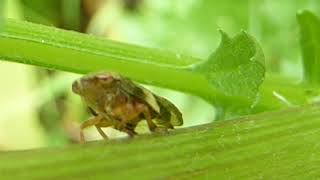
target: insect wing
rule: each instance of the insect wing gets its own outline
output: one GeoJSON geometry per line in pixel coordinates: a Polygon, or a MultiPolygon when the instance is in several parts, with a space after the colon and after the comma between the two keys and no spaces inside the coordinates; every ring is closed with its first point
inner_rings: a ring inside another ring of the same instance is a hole
{"type": "Polygon", "coordinates": [[[161,109],[160,108],[161,113],[159,113],[163,116],[167,117],[169,118],[163,118],[170,120],[170,123],[175,126],[181,126],[183,124],[183,120],[182,115],[178,108],[168,100],[164,98],[159,96],[155,96],[157,100],[157,101],[160,105],[161,109]]]}
{"type": "Polygon", "coordinates": [[[121,82],[120,85],[122,90],[123,90],[130,95],[134,96],[144,101],[149,105],[150,105],[152,109],[158,113],[160,113],[160,108],[158,104],[154,94],[145,88],[137,84],[126,78],[121,78],[121,82]]]}
{"type": "Polygon", "coordinates": [[[144,101],[149,105],[151,106],[154,111],[158,113],[162,116],[161,119],[156,120],[161,124],[167,123],[165,122],[169,120],[171,124],[175,126],[179,126],[183,124],[182,114],[181,113],[175,105],[173,104],[168,100],[162,97],[155,95],[151,92],[145,88],[137,84],[126,78],[122,77],[121,78],[120,88],[130,95],[134,96],[144,101]]]}

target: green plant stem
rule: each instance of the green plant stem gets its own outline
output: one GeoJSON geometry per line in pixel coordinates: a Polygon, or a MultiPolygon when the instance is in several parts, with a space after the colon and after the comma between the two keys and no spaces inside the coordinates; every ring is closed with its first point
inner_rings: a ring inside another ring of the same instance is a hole
{"type": "Polygon", "coordinates": [[[320,84],[320,72],[319,67],[320,63],[319,54],[319,42],[320,38],[319,34],[320,32],[320,21],[318,17],[316,16],[311,12],[306,10],[302,11],[301,11],[297,14],[297,18],[300,28],[300,44],[302,52],[304,72],[304,78],[305,82],[316,86],[320,84]]]}
{"type": "MultiPolygon", "coordinates": [[[[20,21],[10,20],[6,20],[0,33],[0,46],[6,48],[0,48],[0,58],[17,62],[41,66],[48,68],[63,70],[78,73],[86,73],[104,70],[117,72],[122,74],[142,83],[160,86],[185,92],[199,96],[214,104],[230,108],[249,107],[251,102],[240,97],[226,96],[221,92],[213,88],[202,73],[193,71],[193,66],[202,61],[201,59],[156,49],[148,48],[116,42],[109,40],[70,31],[61,30],[54,28],[20,21]]],[[[274,88],[288,89],[288,86],[277,86],[275,83],[271,88],[267,85],[261,89],[261,100],[255,107],[256,111],[285,107],[288,106],[269,96],[273,96],[274,88]]],[[[298,88],[298,92],[293,94],[293,96],[305,93],[298,88]]],[[[305,94],[302,99],[306,100],[305,94]]]]}
{"type": "Polygon", "coordinates": [[[70,31],[65,31],[43,26],[20,21],[7,20],[2,32],[0,34],[0,44],[7,48],[0,48],[0,58],[18,62],[79,73],[86,73],[104,70],[118,72],[142,83],[161,86],[186,92],[200,96],[213,101],[226,102],[231,102],[228,97],[225,97],[220,93],[212,88],[202,74],[193,72],[191,66],[200,61],[200,59],[160,50],[148,48],[116,42],[70,31]],[[192,86],[189,85],[192,81],[192,86]]]}
{"type": "Polygon", "coordinates": [[[264,111],[267,109],[281,109],[287,107],[300,105],[310,101],[313,96],[319,95],[319,90],[311,86],[304,84],[299,83],[300,81],[293,79],[282,77],[283,76],[268,75],[265,80],[265,81],[260,88],[260,101],[253,111],[260,112],[264,111]],[[279,95],[283,97],[285,101],[279,97],[279,95]],[[308,96],[308,92],[310,93],[308,96]]]}
{"type": "Polygon", "coordinates": [[[134,139],[112,140],[105,142],[90,143],[83,145],[75,145],[70,147],[32,150],[13,152],[4,152],[0,154],[0,173],[2,179],[34,179],[59,178],[63,179],[76,178],[92,178],[96,179],[115,178],[142,178],[146,179],[159,178],[202,178],[235,179],[244,178],[283,179],[291,177],[311,179],[319,177],[320,159],[318,142],[320,137],[320,104],[314,104],[296,108],[291,108],[283,111],[271,112],[248,116],[243,118],[172,131],[169,135],[143,135],[134,139]]]}

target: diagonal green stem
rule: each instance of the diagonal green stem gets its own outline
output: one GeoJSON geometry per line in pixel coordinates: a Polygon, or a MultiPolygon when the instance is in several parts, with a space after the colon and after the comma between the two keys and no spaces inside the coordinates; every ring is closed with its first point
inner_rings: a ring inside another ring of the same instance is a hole
{"type": "MultiPolygon", "coordinates": [[[[85,73],[103,70],[114,71],[125,75],[142,83],[161,86],[186,92],[200,96],[208,100],[216,102],[220,101],[224,104],[231,102],[229,97],[225,97],[221,93],[210,86],[203,74],[192,71],[192,65],[201,61],[200,59],[157,49],[148,48],[116,42],[70,31],[60,30],[55,28],[19,21],[11,20],[7,20],[0,34],[0,44],[6,48],[0,48],[0,58],[27,64],[31,64],[45,67],[69,71],[79,73],[85,73]]],[[[239,98],[239,102],[244,101],[239,98]]]]}
{"type": "MultiPolygon", "coordinates": [[[[104,70],[112,71],[120,73],[142,83],[160,86],[186,92],[203,98],[211,103],[230,108],[249,107],[251,103],[243,97],[227,96],[220,91],[214,88],[208,81],[205,74],[193,70],[194,65],[204,60],[158,49],[149,48],[117,42],[84,34],[26,22],[7,19],[0,21],[3,25],[0,31],[0,58],[3,59],[17,62],[78,73],[86,73],[104,70]]],[[[286,97],[287,93],[291,97],[301,97],[296,103],[300,104],[306,101],[307,97],[304,93],[304,89],[300,87],[296,89],[295,85],[283,86],[276,83],[286,81],[280,78],[280,81],[272,82],[272,86],[265,83],[261,89],[261,100],[253,110],[257,112],[268,109],[275,109],[288,106],[273,96],[273,90],[282,91],[286,97]]]]}

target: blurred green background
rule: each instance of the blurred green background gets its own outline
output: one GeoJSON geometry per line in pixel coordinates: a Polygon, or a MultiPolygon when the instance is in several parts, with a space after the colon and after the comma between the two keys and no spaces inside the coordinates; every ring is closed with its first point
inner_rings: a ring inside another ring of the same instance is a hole
{"type": "MultiPolygon", "coordinates": [[[[319,1],[313,0],[245,0],[238,1],[226,0],[89,0],[0,0],[0,15],[9,18],[14,18],[81,32],[116,40],[151,47],[155,47],[206,59],[218,46],[220,39],[220,35],[217,30],[221,29],[233,36],[242,30],[246,31],[257,38],[263,49],[266,57],[267,73],[280,74],[300,80],[302,76],[301,57],[299,46],[299,31],[295,13],[302,9],[308,9],[316,13],[320,10],[319,1]]],[[[71,93],[71,82],[80,75],[43,69],[36,67],[2,61],[0,61],[0,81],[1,85],[0,102],[0,150],[28,149],[37,147],[54,146],[78,142],[79,123],[90,116],[79,97],[71,93]]],[[[147,86],[153,91],[173,101],[182,111],[185,121],[184,127],[215,121],[216,110],[213,106],[196,97],[169,90],[147,86]]],[[[95,129],[89,129],[85,131],[87,137],[92,140],[101,139],[95,129]]],[[[112,137],[123,136],[123,134],[111,129],[106,129],[107,134],[112,137]]],[[[140,132],[146,131],[145,126],[139,127],[140,132]]]]}

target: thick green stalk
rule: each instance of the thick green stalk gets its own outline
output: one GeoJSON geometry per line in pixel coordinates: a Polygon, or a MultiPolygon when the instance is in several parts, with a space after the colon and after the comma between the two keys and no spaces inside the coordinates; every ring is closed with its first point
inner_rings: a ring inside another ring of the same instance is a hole
{"type": "MultiPolygon", "coordinates": [[[[34,65],[80,73],[86,73],[104,70],[118,72],[142,83],[160,86],[178,90],[201,96],[207,100],[225,102],[222,104],[228,104],[232,98],[237,99],[237,97],[230,98],[222,95],[222,93],[211,87],[203,74],[192,71],[192,65],[201,61],[200,59],[182,55],[157,49],[148,48],[116,42],[70,31],[67,31],[20,21],[6,20],[0,35],[0,45],[7,48],[0,48],[0,58],[17,62],[34,65]]],[[[247,102],[239,97],[238,102],[244,101],[245,104],[247,102]]]]}
{"type": "MultiPolygon", "coordinates": [[[[153,49],[145,48],[111,41],[70,31],[65,31],[54,28],[18,21],[9,20],[5,22],[3,30],[0,34],[0,43],[7,48],[0,48],[1,58],[24,63],[36,65],[79,73],[85,73],[103,70],[114,71],[118,72],[145,83],[161,85],[171,87],[175,89],[187,88],[184,81],[193,76],[189,73],[179,73],[182,66],[191,64],[198,61],[198,59],[182,56],[153,49]],[[144,81],[145,77],[149,77],[153,77],[144,81]],[[175,64],[169,64],[170,61],[175,64]],[[163,79],[166,79],[165,84],[163,79]]],[[[197,83],[200,78],[195,77],[197,83]]]]}
{"type": "MultiPolygon", "coordinates": [[[[0,58],[22,63],[36,65],[48,68],[56,69],[79,73],[86,73],[104,70],[117,72],[122,74],[142,83],[154,85],[177,90],[199,96],[212,103],[225,107],[236,109],[240,107],[250,107],[252,102],[246,98],[234,96],[228,96],[219,90],[213,87],[208,80],[206,72],[194,71],[193,67],[203,60],[196,58],[161,50],[122,43],[70,31],[61,30],[56,28],[20,21],[10,20],[2,20],[3,26],[0,32],[0,58]]],[[[284,91],[284,96],[293,92],[292,97],[300,97],[298,104],[305,102],[308,97],[304,93],[304,88],[297,88],[293,85],[287,86],[283,86],[273,82],[271,86],[264,84],[261,89],[260,99],[259,103],[254,106],[253,110],[258,112],[268,109],[275,109],[288,106],[277,99],[273,94],[275,90],[280,91],[284,91]]],[[[285,81],[281,79],[279,82],[285,81]]]]}
{"type": "Polygon", "coordinates": [[[320,104],[315,104],[302,107],[288,109],[283,111],[271,112],[248,116],[243,118],[172,131],[169,135],[145,135],[132,139],[127,139],[104,142],[89,143],[84,145],[76,145],[68,147],[11,152],[4,152],[0,154],[0,171],[1,179],[68,179],[72,178],[79,179],[104,179],[108,178],[121,179],[152,179],[156,178],[165,179],[204,178],[211,179],[215,178],[222,179],[259,179],[285,179],[291,177],[307,179],[312,179],[319,177],[320,159],[319,149],[320,127],[320,104]]]}

